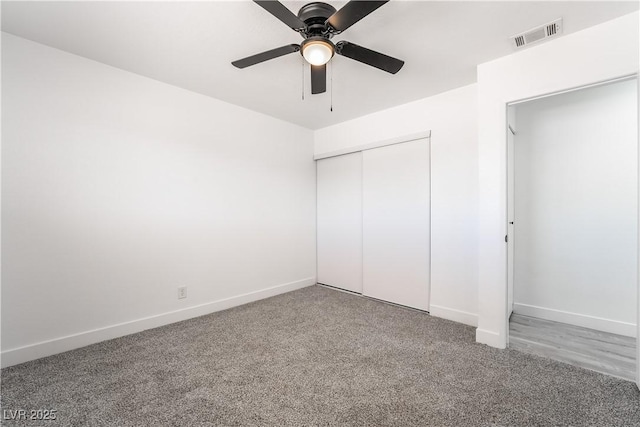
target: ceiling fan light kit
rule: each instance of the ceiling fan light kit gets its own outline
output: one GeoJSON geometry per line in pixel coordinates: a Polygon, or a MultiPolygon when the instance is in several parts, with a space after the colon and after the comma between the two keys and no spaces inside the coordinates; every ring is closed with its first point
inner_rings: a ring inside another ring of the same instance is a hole
{"type": "Polygon", "coordinates": [[[304,58],[309,64],[317,66],[326,64],[333,56],[335,52],[335,45],[329,40],[322,37],[312,37],[305,40],[301,43],[301,52],[304,58]]]}
{"type": "Polygon", "coordinates": [[[346,41],[340,41],[335,45],[330,39],[344,31],[389,1],[373,1],[351,0],[338,11],[331,5],[321,2],[308,3],[301,7],[297,16],[277,0],[254,0],[254,2],[302,36],[304,40],[300,45],[292,44],[264,52],[232,62],[237,68],[244,68],[291,53],[299,51],[304,58],[311,66],[311,93],[316,94],[326,92],[326,64],[337,54],[393,74],[397,73],[404,65],[403,61],[357,45],[346,41]]]}

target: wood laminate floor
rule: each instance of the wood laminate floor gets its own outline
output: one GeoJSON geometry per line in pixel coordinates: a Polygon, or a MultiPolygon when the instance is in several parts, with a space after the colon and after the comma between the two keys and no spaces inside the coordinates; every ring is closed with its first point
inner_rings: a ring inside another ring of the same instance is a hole
{"type": "Polygon", "coordinates": [[[628,337],[537,318],[514,314],[510,317],[509,340],[510,348],[556,360],[624,379],[634,381],[636,369],[636,338],[628,337]]]}

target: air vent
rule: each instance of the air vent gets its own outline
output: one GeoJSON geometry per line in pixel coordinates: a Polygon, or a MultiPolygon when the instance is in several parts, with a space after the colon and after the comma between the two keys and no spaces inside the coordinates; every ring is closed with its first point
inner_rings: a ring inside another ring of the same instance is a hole
{"type": "Polygon", "coordinates": [[[523,35],[515,37],[515,39],[516,47],[520,47],[525,45],[526,44],[524,36],[521,36],[523,35]]]}
{"type": "Polygon", "coordinates": [[[556,37],[562,33],[562,20],[561,18],[539,27],[537,27],[523,33],[511,37],[516,48],[521,48],[527,45],[552,37],[556,37]]]}

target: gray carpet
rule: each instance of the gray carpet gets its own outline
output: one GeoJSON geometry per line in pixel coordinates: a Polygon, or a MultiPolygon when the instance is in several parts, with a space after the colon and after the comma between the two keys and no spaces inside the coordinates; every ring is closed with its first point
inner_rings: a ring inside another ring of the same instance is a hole
{"type": "MultiPolygon", "coordinates": [[[[474,328],[435,318],[419,312],[320,287],[314,286],[229,310],[102,343],[2,370],[2,409],[57,409],[57,420],[30,424],[35,425],[194,426],[217,425],[316,426],[388,426],[629,426],[640,426],[640,394],[633,383],[512,350],[497,350],[474,342],[474,328]]],[[[3,425],[29,424],[4,421],[3,425]]]]}

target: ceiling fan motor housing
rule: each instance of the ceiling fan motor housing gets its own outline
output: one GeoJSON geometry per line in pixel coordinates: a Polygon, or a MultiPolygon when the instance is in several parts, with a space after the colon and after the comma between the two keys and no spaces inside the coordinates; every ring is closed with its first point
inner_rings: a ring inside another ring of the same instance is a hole
{"type": "Polygon", "coordinates": [[[324,22],[336,12],[335,7],[323,2],[311,2],[301,7],[298,13],[297,17],[307,25],[306,33],[302,36],[306,38],[323,35],[327,38],[333,37],[332,33],[327,31],[327,27],[324,22]]]}

